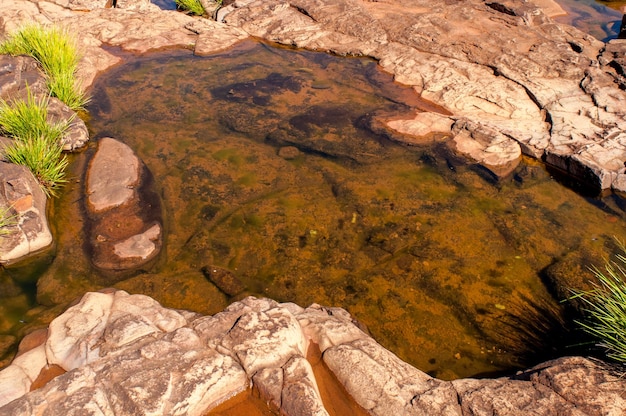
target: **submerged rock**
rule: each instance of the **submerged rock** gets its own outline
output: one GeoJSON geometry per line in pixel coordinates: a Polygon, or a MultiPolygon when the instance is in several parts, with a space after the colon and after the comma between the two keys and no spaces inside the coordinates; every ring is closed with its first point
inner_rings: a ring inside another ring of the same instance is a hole
{"type": "Polygon", "coordinates": [[[249,297],[234,303],[216,315],[206,316],[164,308],[150,297],[109,290],[104,292],[89,293],[50,324],[45,341],[18,356],[11,365],[0,372],[0,413],[27,415],[74,412],[89,413],[89,409],[97,408],[108,414],[123,415],[148,414],[171,415],[180,414],[201,415],[252,385],[275,411],[287,416],[327,415],[326,405],[321,398],[317,379],[306,356],[311,342],[319,346],[324,362],[353,399],[371,415],[542,414],[587,415],[620,414],[626,409],[625,382],[608,365],[579,357],[563,358],[545,363],[511,377],[493,379],[461,379],[450,382],[436,379],[402,361],[359,329],[345,310],[314,305],[304,309],[294,304],[249,297]]]}
{"type": "Polygon", "coordinates": [[[112,138],[103,138],[98,143],[98,148],[88,166],[86,176],[86,211],[91,222],[88,228],[88,240],[90,244],[93,264],[101,270],[113,273],[123,273],[132,271],[146,265],[157,257],[162,245],[162,223],[159,198],[151,188],[151,175],[147,168],[128,146],[112,138]]]}
{"type": "Polygon", "coordinates": [[[231,296],[235,296],[241,293],[245,290],[245,286],[243,284],[235,275],[232,271],[216,266],[207,266],[202,268],[203,274],[216,286],[225,294],[231,296]]]}

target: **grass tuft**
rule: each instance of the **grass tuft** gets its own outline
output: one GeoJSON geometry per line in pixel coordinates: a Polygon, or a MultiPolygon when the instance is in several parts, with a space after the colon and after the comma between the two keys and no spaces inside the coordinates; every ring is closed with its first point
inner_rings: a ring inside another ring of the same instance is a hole
{"type": "Polygon", "coordinates": [[[48,99],[44,97],[39,100],[37,100],[29,89],[26,101],[20,100],[15,100],[10,103],[0,99],[0,130],[11,137],[22,139],[31,139],[44,136],[48,137],[52,140],[60,141],[67,130],[71,120],[62,123],[52,124],[48,123],[48,99]]]}
{"type": "Polygon", "coordinates": [[[5,158],[10,162],[28,167],[40,183],[47,196],[56,196],[56,190],[66,182],[64,178],[68,160],[62,153],[62,144],[61,139],[69,126],[70,120],[63,123],[51,124],[47,122],[48,98],[43,98],[37,101],[29,91],[27,101],[16,100],[9,104],[5,101],[0,101],[0,130],[14,139],[12,144],[5,149],[5,158]]]}
{"type": "MultiPolygon", "coordinates": [[[[626,362],[626,258],[625,254],[618,254],[615,261],[607,262],[603,270],[596,267],[590,268],[598,280],[590,291],[578,292],[571,298],[580,299],[585,306],[584,311],[587,315],[587,320],[577,322],[587,333],[599,339],[599,346],[605,349],[608,357],[622,363],[626,362]]],[[[626,247],[620,242],[621,250],[626,254],[626,247]]]]}
{"type": "Polygon", "coordinates": [[[205,14],[205,10],[200,1],[198,0],[175,0],[177,7],[182,10],[187,11],[192,14],[196,15],[201,16],[205,14]]]}
{"type": "Polygon", "coordinates": [[[26,26],[10,36],[7,40],[0,45],[0,53],[14,55],[29,55],[38,61],[47,77],[48,87],[52,95],[57,97],[75,111],[83,110],[90,100],[86,95],[76,80],[75,76],[79,59],[78,49],[75,41],[66,30],[56,27],[46,27],[34,24],[26,26]]]}

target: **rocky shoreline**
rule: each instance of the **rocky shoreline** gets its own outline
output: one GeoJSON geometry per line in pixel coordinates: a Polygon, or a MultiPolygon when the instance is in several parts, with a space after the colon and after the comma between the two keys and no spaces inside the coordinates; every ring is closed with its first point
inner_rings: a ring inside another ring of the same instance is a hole
{"type": "MultiPolygon", "coordinates": [[[[517,167],[523,154],[542,160],[549,166],[574,178],[577,182],[598,192],[605,190],[626,191],[626,111],[621,103],[626,99],[625,84],[626,40],[613,40],[606,44],[569,26],[554,23],[539,7],[523,2],[486,3],[475,1],[436,7],[418,2],[409,7],[391,2],[363,2],[356,0],[330,4],[304,0],[296,2],[239,0],[223,8],[218,15],[222,23],[161,9],[146,1],[118,3],[117,8],[107,8],[99,2],[85,1],[56,2],[22,0],[16,2],[4,0],[1,4],[6,12],[0,26],[0,35],[4,36],[24,24],[34,22],[66,26],[79,37],[83,54],[79,68],[79,77],[84,87],[89,87],[98,73],[122,61],[111,48],[131,53],[141,53],[166,48],[192,48],[197,56],[215,53],[251,36],[279,43],[344,55],[370,56],[378,60],[381,67],[393,74],[397,81],[412,86],[418,94],[441,110],[419,111],[413,119],[385,121],[391,138],[410,145],[430,142],[434,136],[444,140],[451,150],[486,168],[496,177],[506,177],[517,167]]],[[[67,149],[78,149],[89,138],[81,137],[67,149]]]]}
{"type": "Polygon", "coordinates": [[[438,380],[400,360],[362,331],[345,310],[312,305],[306,308],[290,303],[278,303],[269,299],[245,298],[213,316],[203,316],[190,312],[164,308],[149,297],[111,290],[89,293],[50,324],[48,331],[25,338],[20,353],[10,366],[0,372],[0,413],[10,415],[56,414],[131,415],[203,415],[216,406],[251,387],[274,412],[287,416],[328,415],[333,403],[323,403],[307,352],[314,345],[318,346],[325,364],[359,406],[372,415],[468,415],[487,414],[510,415],[620,415],[626,408],[626,381],[609,366],[580,357],[563,358],[542,364],[513,376],[494,379],[462,379],[451,381],[438,380]]]}
{"type": "MultiPolygon", "coordinates": [[[[59,24],[78,34],[84,54],[79,69],[83,85],[89,87],[98,73],[122,62],[118,52],[139,54],[163,48],[192,48],[197,55],[211,54],[252,36],[265,40],[344,55],[369,56],[441,111],[420,111],[411,119],[386,122],[394,139],[412,145],[443,137],[450,149],[489,169],[495,177],[507,177],[517,166],[523,154],[539,159],[596,190],[626,191],[626,108],[626,40],[615,40],[605,44],[569,26],[555,24],[542,8],[520,1],[450,3],[433,6],[431,2],[293,0],[239,0],[222,8],[218,22],[163,10],[147,2],[117,1],[117,8],[107,8],[105,1],[1,1],[0,38],[26,23],[59,24]]],[[[509,377],[492,380],[463,379],[450,382],[440,381],[404,363],[357,328],[345,310],[314,305],[306,309],[265,299],[246,298],[213,317],[162,308],[152,298],[120,292],[90,293],[52,323],[46,336],[0,373],[0,412],[11,414],[67,413],[69,409],[90,414],[200,414],[253,383],[269,406],[287,415],[327,414],[306,357],[309,343],[318,344],[324,361],[356,401],[371,414],[621,414],[626,407],[623,381],[605,366],[580,357],[562,358],[509,377]],[[169,351],[181,359],[158,359],[161,351],[169,351]]],[[[4,180],[4,199],[19,208],[21,235],[2,248],[2,261],[14,261],[48,246],[52,242],[45,218],[45,201],[35,194],[37,186],[10,178],[4,180]]],[[[148,263],[161,243],[161,230],[148,227],[123,236],[108,248],[142,249],[148,263]]],[[[3,96],[11,82],[19,86],[25,72],[12,69],[20,65],[32,68],[32,63],[4,64],[1,76],[20,74],[20,79],[0,83],[3,96]]],[[[80,149],[87,141],[85,124],[76,126],[67,150],[80,149]]],[[[103,232],[93,234],[93,247],[106,242],[103,232]]],[[[110,252],[102,267],[115,269],[110,252]]]]}

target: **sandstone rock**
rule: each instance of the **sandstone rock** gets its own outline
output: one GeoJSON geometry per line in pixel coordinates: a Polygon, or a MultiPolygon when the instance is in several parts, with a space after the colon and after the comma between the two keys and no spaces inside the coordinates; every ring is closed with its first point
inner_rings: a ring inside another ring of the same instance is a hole
{"type": "Polygon", "coordinates": [[[586,415],[573,405],[552,390],[541,385],[537,386],[530,382],[504,379],[484,380],[463,379],[452,382],[459,396],[459,400],[464,414],[484,414],[517,415],[522,414],[547,415],[581,416],[586,415]]]}
{"type": "Polygon", "coordinates": [[[23,166],[0,162],[0,204],[9,210],[9,215],[14,216],[15,222],[6,227],[7,234],[0,237],[0,262],[5,263],[14,262],[52,245],[52,235],[49,229],[46,217],[46,197],[39,184],[29,170],[23,166]]]}
{"type": "Polygon", "coordinates": [[[327,415],[310,363],[303,357],[309,341],[321,345],[324,361],[355,401],[371,414],[459,415],[464,414],[547,414],[581,415],[620,414],[626,407],[625,382],[605,365],[578,357],[565,358],[546,363],[513,376],[490,380],[465,379],[448,382],[435,379],[403,362],[357,328],[346,310],[315,305],[305,309],[293,304],[249,297],[234,303],[215,316],[203,316],[164,308],[150,298],[121,291],[106,291],[99,293],[89,293],[50,324],[47,342],[22,355],[0,373],[0,413],[20,415],[86,413],[95,408],[106,414],[200,415],[248,387],[251,382],[273,409],[284,415],[327,415]],[[53,379],[41,386],[36,384],[55,363],[70,371],[51,372],[53,379]]]}
{"type": "Polygon", "coordinates": [[[55,97],[50,97],[48,105],[48,119],[50,123],[55,123],[67,121],[70,121],[67,131],[62,138],[63,150],[68,151],[73,151],[84,147],[89,140],[89,134],[86,126],[83,120],[78,117],[76,113],[65,104],[55,97]]]}
{"type": "Polygon", "coordinates": [[[87,212],[91,222],[88,228],[89,238],[92,250],[92,262],[100,269],[117,274],[132,271],[149,264],[159,254],[163,239],[161,221],[160,200],[151,187],[151,174],[128,146],[111,138],[104,138],[99,141],[99,146],[88,167],[86,176],[87,212]]]}
{"type": "Polygon", "coordinates": [[[23,97],[25,92],[26,86],[35,94],[47,92],[45,80],[39,68],[37,63],[33,58],[25,56],[20,56],[14,57],[7,55],[0,55],[0,97],[6,101],[19,97],[23,97]]]}
{"type": "Polygon", "coordinates": [[[113,249],[115,254],[121,259],[138,258],[145,260],[153,256],[161,239],[161,228],[159,224],[155,224],[142,233],[132,236],[127,239],[115,244],[113,249]]]}
{"type": "Polygon", "coordinates": [[[403,362],[370,338],[366,338],[329,348],[322,353],[324,361],[353,398],[366,410],[371,414],[377,415],[400,414],[426,414],[457,415],[461,414],[456,398],[456,393],[449,382],[437,380],[403,362]],[[430,400],[423,400],[428,396],[430,400]]]}
{"type": "Polygon", "coordinates": [[[410,137],[402,141],[408,144],[420,144],[427,143],[432,141],[431,136],[435,133],[439,133],[445,135],[450,135],[452,131],[452,127],[454,120],[449,117],[439,114],[431,112],[420,112],[411,120],[393,120],[386,122],[387,126],[410,137]]]}
{"type": "Polygon", "coordinates": [[[626,396],[623,389],[619,386],[622,380],[619,367],[611,366],[598,361],[594,361],[581,357],[564,357],[539,365],[520,374],[519,378],[528,378],[534,385],[546,386],[587,415],[601,415],[605,414],[615,415],[622,414],[626,408],[626,396]]]}
{"type": "Polygon", "coordinates": [[[130,147],[112,138],[104,138],[99,141],[98,149],[91,162],[87,175],[87,187],[88,209],[93,212],[97,212],[116,207],[129,202],[135,193],[135,188],[139,185],[140,167],[140,162],[130,147]]]}
{"type": "Polygon", "coordinates": [[[306,345],[299,323],[290,312],[281,308],[274,308],[266,311],[250,312],[240,316],[236,323],[229,332],[227,337],[223,339],[221,345],[234,353],[244,369],[250,377],[262,368],[282,367],[293,356],[305,356],[307,344],[306,345]]]}
{"type": "Polygon", "coordinates": [[[324,407],[320,395],[310,363],[303,357],[294,356],[285,364],[281,400],[281,413],[286,415],[299,416],[312,416],[316,415],[320,416],[329,415],[324,407]]]}
{"type": "Polygon", "coordinates": [[[469,156],[483,166],[491,171],[496,177],[501,178],[508,176],[515,170],[521,160],[522,153],[519,144],[513,140],[499,132],[495,129],[465,120],[459,120],[454,124],[453,131],[454,134],[453,143],[454,148],[459,152],[469,156]]]}

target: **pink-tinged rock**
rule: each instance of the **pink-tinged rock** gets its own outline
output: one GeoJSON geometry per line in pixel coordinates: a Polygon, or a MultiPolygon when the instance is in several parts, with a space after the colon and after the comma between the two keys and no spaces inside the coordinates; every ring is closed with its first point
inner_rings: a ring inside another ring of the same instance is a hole
{"type": "Polygon", "coordinates": [[[103,138],[98,141],[98,149],[92,159],[88,168],[86,193],[88,197],[88,209],[95,213],[116,207],[129,202],[135,194],[135,189],[139,183],[140,175],[140,162],[130,147],[112,138],[103,138]]]}
{"type": "Polygon", "coordinates": [[[324,362],[359,405],[373,415],[448,415],[461,416],[461,410],[456,399],[456,393],[450,383],[435,379],[404,362],[370,338],[366,338],[329,348],[323,354],[324,362]]]}
{"type": "Polygon", "coordinates": [[[307,345],[300,326],[294,315],[284,308],[274,308],[266,311],[250,312],[240,316],[235,325],[229,332],[222,342],[222,346],[232,351],[237,357],[242,366],[250,377],[262,368],[282,367],[293,355],[305,356],[307,345]]]}
{"type": "Polygon", "coordinates": [[[10,402],[23,396],[29,392],[32,381],[24,371],[22,368],[16,365],[11,365],[0,372],[0,409],[10,402]]]}
{"type": "Polygon", "coordinates": [[[80,303],[70,308],[63,314],[52,321],[49,327],[49,333],[46,345],[46,354],[49,363],[58,365],[67,371],[78,368],[99,358],[100,348],[100,339],[106,328],[114,298],[110,295],[90,292],[83,297],[80,303]]]}
{"type": "Polygon", "coordinates": [[[433,140],[429,138],[435,133],[442,135],[450,135],[452,126],[455,121],[449,117],[439,114],[431,112],[419,112],[412,120],[396,120],[388,121],[387,125],[391,128],[403,134],[408,136],[404,142],[408,144],[425,144],[433,140]]]}
{"type": "Polygon", "coordinates": [[[88,166],[86,186],[87,199],[86,203],[87,219],[86,226],[92,263],[111,281],[117,281],[129,276],[141,267],[149,267],[152,261],[156,259],[162,247],[162,218],[160,198],[153,188],[152,176],[148,169],[128,146],[112,138],[104,138],[99,141],[97,150],[88,166]]]}
{"type": "Polygon", "coordinates": [[[478,123],[474,123],[466,120],[460,120],[455,123],[453,130],[454,137],[452,145],[456,151],[468,156],[484,167],[490,170],[496,177],[501,178],[508,176],[515,170],[521,160],[522,152],[518,143],[501,133],[496,129],[478,123]]]}
{"type": "Polygon", "coordinates": [[[155,224],[144,232],[131,237],[114,245],[114,253],[121,259],[138,257],[144,260],[146,260],[154,256],[157,251],[157,242],[159,242],[161,238],[161,228],[159,224],[155,224]]]}
{"type": "Polygon", "coordinates": [[[288,416],[327,416],[328,414],[323,404],[311,365],[304,357],[294,356],[283,367],[284,371],[281,402],[281,414],[288,416]]]}
{"type": "Polygon", "coordinates": [[[8,209],[8,213],[12,220],[4,229],[7,233],[0,237],[0,262],[5,264],[15,262],[48,247],[52,244],[52,235],[49,228],[46,216],[46,197],[39,184],[30,171],[25,167],[4,162],[0,162],[0,206],[8,209]]]}

